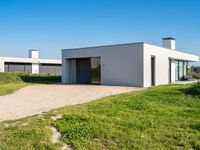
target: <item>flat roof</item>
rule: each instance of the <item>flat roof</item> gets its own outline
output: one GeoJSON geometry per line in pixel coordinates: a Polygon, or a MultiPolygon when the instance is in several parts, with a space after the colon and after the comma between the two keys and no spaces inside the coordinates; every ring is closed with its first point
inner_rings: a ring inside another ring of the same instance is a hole
{"type": "MultiPolygon", "coordinates": [[[[174,50],[157,45],[151,44],[150,44],[143,42],[137,42],[135,43],[127,43],[121,44],[109,45],[95,46],[88,47],[78,48],[64,49],[62,49],[63,53],[64,51],[68,52],[67,51],[79,50],[83,50],[95,48],[101,48],[106,47],[119,46],[128,45],[141,44],[146,45],[144,44],[148,45],[153,46],[164,49],[165,50],[171,51],[181,54],[186,54],[192,56],[198,57],[199,60],[199,56],[192,54],[184,52],[178,50],[174,50]]],[[[195,61],[197,61],[196,59],[195,61]]]]}
{"type": "MultiPolygon", "coordinates": [[[[128,45],[141,44],[145,44],[154,46],[165,49],[169,50],[173,50],[168,48],[167,48],[157,45],[147,43],[143,42],[137,42],[133,43],[129,43],[115,44],[111,45],[113,44],[110,45],[94,46],[85,47],[75,48],[62,49],[62,51],[77,50],[83,49],[84,51],[84,49],[99,48],[106,47],[119,46],[128,45]]],[[[177,52],[180,52],[188,54],[190,53],[183,52],[178,50],[174,50],[177,52]]]]}
{"type": "Polygon", "coordinates": [[[55,59],[42,59],[38,58],[40,59],[34,58],[28,58],[14,57],[0,57],[0,61],[6,62],[10,62],[23,63],[37,63],[52,64],[60,64],[62,63],[61,60],[55,59]]]}
{"type": "Polygon", "coordinates": [[[129,43],[115,44],[106,45],[94,46],[83,47],[77,48],[72,48],[62,49],[62,51],[73,50],[87,49],[94,48],[108,47],[117,46],[129,45],[140,44],[144,44],[144,42],[136,42],[134,43],[129,43]]]}

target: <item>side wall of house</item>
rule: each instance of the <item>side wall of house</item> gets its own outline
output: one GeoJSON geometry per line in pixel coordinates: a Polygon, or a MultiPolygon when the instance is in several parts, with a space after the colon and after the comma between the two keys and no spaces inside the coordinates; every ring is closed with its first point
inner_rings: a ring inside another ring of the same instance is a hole
{"type": "Polygon", "coordinates": [[[118,85],[133,86],[137,86],[142,87],[143,85],[143,43],[137,43],[135,44],[118,45],[112,46],[95,47],[91,48],[76,49],[68,50],[63,50],[62,55],[62,72],[63,76],[62,81],[64,83],[70,83],[70,75],[69,63],[70,59],[80,58],[95,57],[100,57],[101,59],[101,84],[104,85],[118,85]]]}
{"type": "Polygon", "coordinates": [[[32,66],[32,74],[39,74],[39,64],[37,63],[33,63],[32,66]]]}
{"type": "Polygon", "coordinates": [[[169,81],[170,77],[169,68],[170,67],[169,63],[169,59],[172,59],[171,66],[171,78],[172,82],[175,82],[175,64],[174,60],[194,61],[199,61],[199,58],[196,56],[184,53],[177,51],[164,48],[157,46],[150,45],[148,44],[144,44],[144,85],[142,86],[146,87],[150,87],[151,85],[151,56],[155,56],[155,85],[157,85],[168,84],[170,80],[169,81]]]}

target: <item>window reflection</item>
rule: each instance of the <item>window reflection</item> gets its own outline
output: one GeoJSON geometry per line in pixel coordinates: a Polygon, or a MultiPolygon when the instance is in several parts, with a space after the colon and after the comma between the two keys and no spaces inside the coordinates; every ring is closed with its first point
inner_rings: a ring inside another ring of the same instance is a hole
{"type": "Polygon", "coordinates": [[[93,57],[95,58],[91,58],[91,83],[94,84],[100,84],[101,82],[101,64],[100,57],[93,57]]]}
{"type": "Polygon", "coordinates": [[[175,70],[177,71],[175,71],[176,75],[175,73],[176,79],[176,81],[184,80],[185,76],[187,76],[187,74],[188,62],[182,61],[175,61],[176,66],[175,70]]]}

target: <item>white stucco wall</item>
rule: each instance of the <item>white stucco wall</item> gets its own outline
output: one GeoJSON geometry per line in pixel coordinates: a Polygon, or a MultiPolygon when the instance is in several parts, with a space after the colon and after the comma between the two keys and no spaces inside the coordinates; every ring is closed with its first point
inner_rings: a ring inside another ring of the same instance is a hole
{"type": "Polygon", "coordinates": [[[4,72],[4,60],[3,62],[0,58],[0,72],[4,72]]]}
{"type": "Polygon", "coordinates": [[[118,45],[110,46],[96,47],[79,49],[63,50],[62,53],[62,66],[63,64],[62,71],[63,76],[62,81],[64,83],[70,83],[69,70],[69,63],[68,59],[73,58],[95,57],[101,57],[101,84],[104,85],[115,85],[136,86],[143,86],[143,43],[136,43],[134,44],[130,44],[118,45]]]}
{"type": "Polygon", "coordinates": [[[39,64],[33,63],[32,66],[32,74],[39,74],[39,64]]]}
{"type": "Polygon", "coordinates": [[[176,69],[175,60],[171,60],[171,81],[173,84],[176,80],[176,76],[175,78],[176,72],[175,74],[176,69]]]}
{"type": "MultiPolygon", "coordinates": [[[[155,74],[156,78],[156,85],[167,84],[169,83],[169,59],[179,60],[192,61],[199,61],[199,57],[194,55],[189,55],[191,54],[184,53],[177,51],[168,49],[161,47],[148,44],[144,44],[144,85],[142,86],[147,87],[151,86],[151,57],[152,55],[155,56],[156,62],[155,60],[156,72],[155,74]]],[[[172,74],[175,74],[175,64],[172,64],[173,67],[172,74]]],[[[174,75],[171,76],[173,80],[173,82],[175,77],[174,75]]]]}

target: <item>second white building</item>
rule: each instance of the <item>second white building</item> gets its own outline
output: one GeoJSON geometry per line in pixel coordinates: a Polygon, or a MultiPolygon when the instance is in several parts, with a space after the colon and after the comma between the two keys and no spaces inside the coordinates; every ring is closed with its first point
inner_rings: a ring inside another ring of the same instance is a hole
{"type": "Polygon", "coordinates": [[[28,58],[10,57],[0,57],[0,72],[8,72],[23,73],[42,74],[48,74],[57,75],[61,75],[61,60],[51,59],[43,59],[39,58],[39,51],[37,50],[32,49],[30,50],[29,51],[29,56],[28,58]]]}

